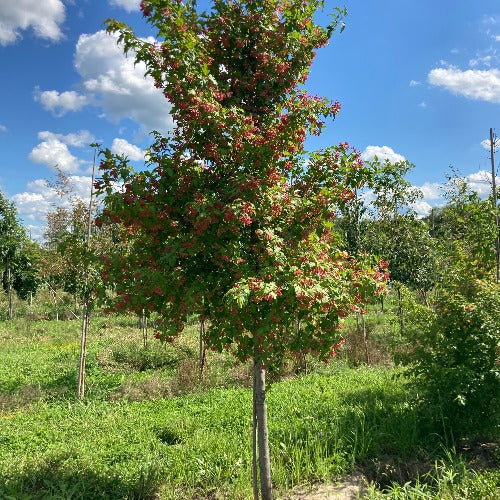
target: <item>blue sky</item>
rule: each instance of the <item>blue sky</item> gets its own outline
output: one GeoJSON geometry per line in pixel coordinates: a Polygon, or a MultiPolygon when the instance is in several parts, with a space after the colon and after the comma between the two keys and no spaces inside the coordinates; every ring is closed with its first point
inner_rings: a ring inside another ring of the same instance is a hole
{"type": "MultiPolygon", "coordinates": [[[[420,0],[368,0],[337,3],[326,0],[326,12],[345,4],[349,12],[344,33],[334,35],[329,46],[319,51],[307,85],[309,91],[342,102],[342,112],[320,137],[309,142],[314,149],[347,140],[369,158],[375,154],[395,160],[404,157],[416,165],[408,180],[423,189],[424,198],[417,208],[422,213],[432,205],[440,204],[439,188],[453,164],[483,195],[489,188],[483,174],[490,169],[489,150],[485,148],[490,126],[500,132],[500,2],[496,0],[420,0]]],[[[83,197],[88,193],[92,151],[87,144],[96,141],[137,161],[150,142],[148,132],[154,128],[165,130],[172,126],[166,101],[143,76],[144,69],[125,58],[113,39],[102,31],[104,18],[113,17],[132,25],[140,36],[151,36],[138,10],[139,0],[17,0],[16,2],[0,1],[0,59],[2,66],[0,84],[0,190],[16,203],[21,218],[37,238],[41,235],[46,213],[60,200],[46,185],[46,180],[55,178],[55,163],[71,177],[75,191],[83,197]]]]}

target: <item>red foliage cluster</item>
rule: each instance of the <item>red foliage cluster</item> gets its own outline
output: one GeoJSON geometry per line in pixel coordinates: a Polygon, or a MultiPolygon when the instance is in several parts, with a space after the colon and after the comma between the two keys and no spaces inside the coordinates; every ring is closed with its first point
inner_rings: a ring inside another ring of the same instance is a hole
{"type": "Polygon", "coordinates": [[[193,313],[210,322],[205,341],[216,350],[230,347],[239,359],[255,358],[264,366],[280,362],[286,352],[315,352],[325,359],[334,355],[343,341],[338,332],[342,318],[368,295],[385,287],[384,265],[374,266],[368,257],[356,259],[336,249],[332,221],[335,207],[351,200],[353,188],[363,183],[363,165],[358,153],[346,143],[307,155],[303,149],[307,133],[320,134],[325,119],[338,113],[341,105],[309,94],[296,86],[305,82],[316,49],[327,43],[331,31],[313,23],[320,1],[268,0],[215,1],[210,14],[200,14],[191,1],[142,1],[143,14],[162,36],[169,34],[163,41],[153,45],[135,36],[126,26],[111,22],[109,30],[119,32],[126,49],[134,51],[171,104],[176,127],[171,137],[157,136],[149,151],[150,170],[131,172],[126,161],[106,151],[101,165],[102,179],[95,187],[106,194],[106,207],[99,222],[115,222],[125,227],[131,251],[122,255],[109,255],[105,272],[116,282],[117,298],[111,306],[112,310],[153,311],[159,314],[159,336],[170,342],[193,313]]]}

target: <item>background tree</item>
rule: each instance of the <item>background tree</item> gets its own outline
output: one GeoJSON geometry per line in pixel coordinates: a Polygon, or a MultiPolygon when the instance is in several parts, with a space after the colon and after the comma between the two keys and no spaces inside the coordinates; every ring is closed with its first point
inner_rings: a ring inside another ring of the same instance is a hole
{"type": "Polygon", "coordinates": [[[13,203],[8,200],[1,192],[0,194],[0,260],[2,268],[2,282],[8,298],[8,306],[7,315],[8,319],[12,319],[13,315],[12,296],[13,290],[17,291],[21,298],[27,298],[30,292],[35,293],[39,283],[36,278],[35,263],[36,259],[34,250],[34,246],[30,244],[24,227],[17,217],[17,211],[13,203]]]}
{"type": "Polygon", "coordinates": [[[428,218],[436,248],[437,266],[435,288],[436,292],[428,304],[411,304],[407,332],[409,353],[404,359],[411,365],[410,372],[416,376],[415,382],[421,395],[422,410],[425,417],[431,417],[430,422],[441,430],[444,426],[449,438],[457,438],[465,434],[489,432],[495,424],[495,417],[498,413],[499,374],[497,357],[500,334],[500,291],[496,278],[495,244],[496,222],[491,215],[491,200],[482,200],[456,171],[452,170],[445,188],[446,205],[436,208],[428,218]]]}
{"type": "Polygon", "coordinates": [[[496,224],[491,215],[491,200],[481,200],[477,192],[473,191],[455,169],[451,171],[445,189],[446,204],[442,207],[435,208],[428,220],[432,227],[431,233],[439,245],[441,274],[446,274],[457,256],[464,254],[474,269],[478,278],[486,278],[495,272],[496,259],[495,254],[496,224]]]}
{"type": "Polygon", "coordinates": [[[316,49],[326,44],[344,11],[338,10],[332,25],[324,29],[312,20],[322,2],[243,1],[235,2],[215,1],[211,13],[199,13],[193,1],[154,0],[141,3],[143,14],[158,33],[157,45],[135,36],[130,28],[115,21],[108,21],[108,30],[118,32],[126,51],[133,50],[172,104],[172,114],[177,126],[169,139],[159,136],[149,151],[150,170],[132,173],[125,160],[106,151],[98,189],[107,194],[102,220],[119,222],[129,229],[133,251],[125,255],[109,255],[104,278],[116,283],[115,309],[157,311],[159,335],[170,342],[184,326],[190,313],[210,321],[205,340],[213,350],[231,349],[240,360],[254,359],[254,418],[258,432],[261,497],[271,499],[271,489],[265,396],[265,369],[280,364],[287,352],[315,352],[324,359],[334,355],[342,340],[338,332],[339,321],[365,293],[382,288],[385,274],[367,259],[359,262],[337,248],[332,228],[333,208],[348,201],[360,181],[360,155],[345,144],[307,155],[302,145],[308,133],[320,134],[324,118],[337,114],[340,105],[311,95],[297,86],[306,80],[316,49]],[[123,182],[123,192],[114,192],[116,182],[123,182]],[[296,330],[297,316],[301,321],[301,331],[296,330]]]}
{"type": "Polygon", "coordinates": [[[404,316],[401,286],[406,286],[419,292],[422,298],[426,301],[426,293],[433,285],[435,278],[435,258],[434,243],[427,226],[417,215],[413,208],[414,204],[423,194],[404,178],[414,166],[407,161],[392,163],[387,160],[383,163],[376,159],[371,164],[374,174],[370,185],[374,199],[371,203],[371,213],[364,222],[364,243],[367,250],[389,261],[390,281],[398,296],[398,312],[401,334],[404,328],[404,316]]]}

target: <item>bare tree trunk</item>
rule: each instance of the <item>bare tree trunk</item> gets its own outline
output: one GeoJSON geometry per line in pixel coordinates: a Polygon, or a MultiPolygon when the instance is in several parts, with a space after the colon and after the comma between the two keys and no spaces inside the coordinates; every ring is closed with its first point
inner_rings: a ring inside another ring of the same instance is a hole
{"type": "Polygon", "coordinates": [[[363,338],[365,353],[365,361],[368,366],[370,362],[370,361],[368,345],[366,329],[365,315],[362,312],[361,314],[362,330],[363,338]]]}
{"type": "Polygon", "coordinates": [[[55,291],[51,288],[51,294],[53,298],[54,302],[54,309],[55,319],[57,322],[59,318],[58,313],[57,296],[55,291]]]}
{"type": "Polygon", "coordinates": [[[272,500],[272,492],[270,462],[270,457],[268,439],[267,412],[266,400],[265,369],[261,367],[258,359],[254,359],[254,387],[255,409],[257,424],[257,436],[259,461],[260,483],[261,496],[262,500],[272,500]]]}
{"type": "Polygon", "coordinates": [[[403,335],[404,329],[404,318],[403,313],[402,296],[401,289],[398,285],[397,289],[398,299],[398,311],[399,319],[400,331],[400,335],[403,335]]]}
{"type": "Polygon", "coordinates": [[[146,317],[144,309],[143,309],[141,315],[139,319],[139,327],[141,331],[143,339],[143,345],[144,349],[147,349],[147,317],[146,317]]]}
{"type": "MultiPolygon", "coordinates": [[[[307,374],[307,363],[306,354],[302,352],[300,359],[300,363],[298,369],[300,371],[304,373],[305,374],[307,374]]],[[[301,321],[299,317],[297,320],[297,336],[301,335],[300,334],[301,326],[301,321]]]]}
{"type": "Polygon", "coordinates": [[[204,340],[205,330],[205,320],[200,320],[199,337],[199,379],[200,385],[203,381],[204,371],[206,360],[206,345],[204,340]]]}
{"type": "Polygon", "coordinates": [[[252,468],[253,486],[253,490],[254,500],[259,500],[258,470],[257,461],[257,421],[256,398],[256,379],[254,375],[253,380],[253,389],[252,394],[253,398],[252,400],[253,406],[252,429],[252,468]]]}
{"type": "Polygon", "coordinates": [[[492,197],[494,216],[495,223],[496,229],[495,246],[496,252],[496,279],[497,283],[500,283],[500,225],[498,211],[498,207],[496,187],[496,181],[495,162],[494,158],[495,148],[495,143],[493,134],[493,130],[494,129],[490,128],[490,144],[491,160],[492,182],[492,197]]]}
{"type": "Polygon", "coordinates": [[[85,370],[86,348],[86,344],[88,332],[89,318],[87,301],[85,301],[83,305],[82,322],[81,342],[80,351],[79,365],[78,384],[78,397],[83,400],[85,395],[85,370]]]}
{"type": "Polygon", "coordinates": [[[360,354],[361,349],[360,345],[361,343],[360,338],[362,337],[362,333],[360,328],[359,319],[359,312],[356,312],[355,316],[356,322],[356,340],[354,344],[355,349],[354,350],[354,356],[356,365],[362,361],[360,361],[361,357],[361,352],[360,354]]]}
{"type": "Polygon", "coordinates": [[[11,274],[10,263],[7,257],[6,272],[7,284],[8,306],[8,319],[11,320],[13,319],[12,293],[11,274]]]}

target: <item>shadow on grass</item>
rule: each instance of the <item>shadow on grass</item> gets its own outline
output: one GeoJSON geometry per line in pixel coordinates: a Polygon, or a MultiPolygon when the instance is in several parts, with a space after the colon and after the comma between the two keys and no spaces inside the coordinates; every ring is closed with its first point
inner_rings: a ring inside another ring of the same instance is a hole
{"type": "Polygon", "coordinates": [[[0,411],[8,411],[25,407],[42,400],[48,400],[53,401],[58,400],[67,399],[75,395],[77,384],[77,376],[76,372],[66,372],[51,380],[45,383],[34,383],[22,381],[15,384],[10,384],[7,390],[2,390],[0,394],[0,411]]]}
{"type": "Polygon", "coordinates": [[[54,457],[37,468],[29,469],[18,475],[7,478],[0,478],[0,498],[13,498],[17,500],[38,498],[49,499],[117,499],[121,498],[146,500],[158,498],[157,493],[161,484],[160,467],[156,464],[143,465],[134,478],[123,479],[120,474],[110,475],[109,473],[100,475],[93,471],[84,470],[77,472],[65,466],[65,461],[72,457],[54,457]]]}

